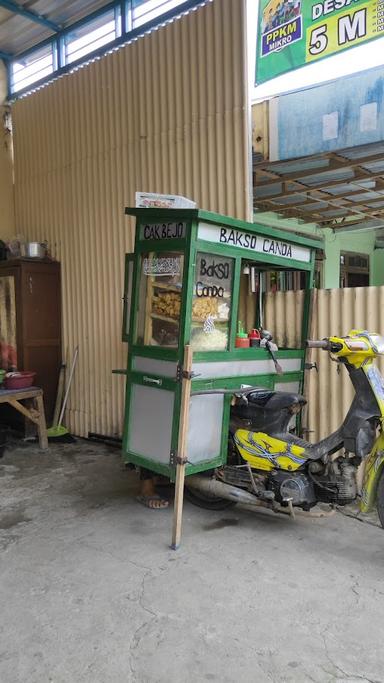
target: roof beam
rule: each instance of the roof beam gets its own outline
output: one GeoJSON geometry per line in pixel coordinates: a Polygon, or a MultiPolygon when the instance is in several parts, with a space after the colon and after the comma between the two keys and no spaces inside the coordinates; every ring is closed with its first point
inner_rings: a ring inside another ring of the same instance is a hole
{"type": "MultiPolygon", "coordinates": [[[[318,199],[313,198],[304,202],[287,205],[275,204],[274,210],[271,205],[266,205],[268,211],[273,211],[280,214],[290,214],[299,212],[300,218],[303,214],[307,218],[315,215],[321,215],[322,212],[329,210],[329,205],[340,209],[344,209],[350,214],[357,213],[357,210],[374,213],[378,211],[384,211],[384,206],[378,207],[366,202],[364,203],[353,203],[351,202],[345,203],[347,198],[339,199],[330,202],[325,198],[323,201],[319,196],[319,203],[324,203],[326,206],[319,208],[308,209],[309,206],[313,206],[318,199]]],[[[380,199],[367,200],[372,203],[376,202],[380,202],[380,199]]],[[[262,202],[256,206],[263,206],[262,202]]]]}
{"type": "Polygon", "coordinates": [[[9,61],[13,56],[14,55],[10,55],[12,54],[0,50],[0,59],[4,60],[5,61],[9,61]]]}
{"type": "Polygon", "coordinates": [[[15,14],[18,14],[33,22],[38,23],[49,29],[55,33],[60,31],[60,26],[46,18],[42,15],[34,12],[18,4],[12,0],[0,0],[0,6],[15,14]]]}
{"type": "MultiPolygon", "coordinates": [[[[268,194],[264,196],[255,194],[254,199],[255,204],[263,202],[272,202],[278,199],[301,195],[312,195],[313,193],[321,191],[326,193],[328,188],[335,188],[341,185],[352,185],[362,180],[371,180],[382,179],[383,172],[374,174],[367,177],[366,174],[358,173],[352,178],[346,180],[328,181],[323,180],[316,185],[308,186],[303,184],[301,190],[288,190],[281,193],[268,194]]],[[[254,189],[262,188],[262,185],[257,185],[254,189]]],[[[329,195],[332,197],[335,195],[329,195]]]]}
{"type": "MultiPolygon", "coordinates": [[[[356,203],[350,202],[346,204],[344,203],[350,194],[346,198],[329,195],[324,196],[324,192],[315,188],[311,190],[310,197],[306,196],[306,200],[298,203],[287,205],[278,204],[276,201],[278,197],[272,199],[266,198],[260,201],[254,199],[254,207],[268,211],[273,211],[280,215],[291,217],[300,217],[307,221],[320,223],[324,222],[328,222],[333,219],[324,215],[324,211],[329,211],[331,207],[344,211],[351,216],[356,216],[369,217],[373,219],[382,214],[384,209],[367,206],[366,203],[356,203]],[[305,210],[307,204],[312,204],[316,202],[327,205],[309,211],[308,214],[305,210]],[[344,204],[339,204],[341,200],[344,204]]],[[[357,192],[352,194],[362,194],[362,189],[357,192]]],[[[380,201],[374,199],[370,201],[380,201]]]]}
{"type": "Polygon", "coordinates": [[[312,195],[310,204],[317,202],[320,204],[327,204],[327,206],[305,212],[305,203],[297,205],[283,206],[276,204],[271,205],[271,202],[256,202],[254,206],[257,208],[262,208],[267,211],[272,211],[278,214],[299,217],[312,222],[319,222],[319,219],[326,221],[332,220],[332,217],[326,217],[323,213],[329,211],[333,208],[344,211],[350,216],[358,216],[376,218],[377,214],[384,212],[383,208],[366,207],[366,205],[340,205],[337,199],[329,200],[318,197],[312,195]],[[365,208],[357,208],[362,206],[365,208]]]}
{"type": "Polygon", "coordinates": [[[356,230],[366,231],[371,229],[376,230],[380,229],[384,227],[384,222],[378,219],[376,222],[372,221],[353,221],[340,223],[336,223],[331,226],[326,226],[332,228],[336,232],[344,232],[356,230]]]}
{"type": "MultiPolygon", "coordinates": [[[[365,174],[368,179],[370,171],[361,167],[368,164],[383,160],[383,152],[374,155],[349,160],[345,163],[336,163],[335,159],[329,159],[329,166],[318,168],[306,168],[299,171],[288,173],[282,172],[278,173],[273,170],[274,166],[277,167],[290,163],[297,162],[297,159],[289,162],[271,162],[263,166],[263,164],[253,164],[253,172],[257,175],[263,175],[267,171],[269,176],[273,175],[273,180],[265,182],[258,180],[257,182],[258,186],[263,188],[273,186],[280,182],[293,182],[297,180],[305,183],[306,177],[320,176],[324,176],[332,171],[343,171],[352,170],[358,168],[361,175],[365,174]]],[[[322,156],[318,158],[327,160],[327,157],[322,156]]],[[[344,182],[350,182],[347,178],[344,182]]],[[[305,156],[302,160],[306,161],[305,156]]]]}

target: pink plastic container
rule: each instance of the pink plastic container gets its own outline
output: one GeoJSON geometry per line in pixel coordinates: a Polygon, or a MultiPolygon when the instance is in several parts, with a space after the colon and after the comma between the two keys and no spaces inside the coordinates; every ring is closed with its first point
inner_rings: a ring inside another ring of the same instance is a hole
{"type": "Polygon", "coordinates": [[[18,389],[27,388],[33,385],[37,373],[30,371],[17,371],[15,372],[7,373],[4,380],[3,387],[8,390],[14,389],[18,389]]]}

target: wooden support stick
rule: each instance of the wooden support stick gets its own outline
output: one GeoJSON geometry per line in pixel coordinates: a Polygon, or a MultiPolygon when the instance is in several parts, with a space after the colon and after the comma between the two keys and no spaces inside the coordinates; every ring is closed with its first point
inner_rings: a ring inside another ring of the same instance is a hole
{"type": "Polygon", "coordinates": [[[42,395],[38,395],[35,399],[37,406],[37,411],[39,415],[37,426],[38,428],[38,433],[40,448],[43,450],[48,450],[48,442],[47,431],[44,408],[43,397],[42,395]]]}
{"type": "Polygon", "coordinates": [[[177,464],[176,470],[175,493],[173,524],[171,549],[177,550],[180,544],[181,537],[185,471],[185,467],[187,460],[187,442],[189,422],[189,415],[191,388],[192,352],[190,345],[186,345],[184,352],[184,361],[183,370],[184,374],[182,382],[182,392],[180,408],[180,419],[178,441],[177,464]]]}

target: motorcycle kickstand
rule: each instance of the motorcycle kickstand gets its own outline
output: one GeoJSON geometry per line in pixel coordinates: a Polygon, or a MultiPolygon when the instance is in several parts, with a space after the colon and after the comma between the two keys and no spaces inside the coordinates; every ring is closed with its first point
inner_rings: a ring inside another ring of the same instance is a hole
{"type": "Polygon", "coordinates": [[[295,520],[295,514],[292,502],[293,499],[291,498],[284,500],[288,503],[289,513],[290,517],[294,520],[295,520]]]}
{"type": "Polygon", "coordinates": [[[257,498],[261,501],[265,503],[269,504],[274,501],[274,493],[269,491],[261,492],[258,490],[255,482],[250,464],[247,461],[246,465],[249,473],[252,486],[254,492],[257,498]]]}
{"type": "Polygon", "coordinates": [[[257,497],[259,497],[259,493],[256,486],[253,476],[252,470],[248,461],[246,464],[249,473],[252,486],[253,489],[257,497]]]}

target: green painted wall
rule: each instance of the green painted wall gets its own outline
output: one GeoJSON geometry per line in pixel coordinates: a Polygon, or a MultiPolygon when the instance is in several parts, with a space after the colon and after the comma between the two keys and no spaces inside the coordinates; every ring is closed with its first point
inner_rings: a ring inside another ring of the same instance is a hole
{"type": "Polygon", "coordinates": [[[375,249],[372,255],[371,260],[371,279],[370,284],[375,286],[384,285],[384,249],[375,249]]]}
{"type": "Polygon", "coordinates": [[[340,252],[353,252],[370,255],[370,285],[384,285],[384,249],[375,249],[376,236],[374,230],[363,232],[341,232],[337,234],[330,229],[320,229],[314,224],[303,224],[294,219],[280,219],[273,213],[255,213],[254,220],[270,227],[276,227],[313,236],[319,238],[319,247],[324,249],[325,257],[323,268],[323,278],[322,287],[327,288],[340,288],[340,252]]]}
{"type": "Polygon", "coordinates": [[[360,232],[355,233],[351,232],[344,232],[336,234],[330,229],[324,230],[325,236],[325,254],[326,258],[324,264],[324,288],[338,288],[340,285],[340,252],[352,252],[369,255],[370,259],[370,284],[373,284],[373,277],[372,268],[376,239],[374,231],[360,232]]]}

